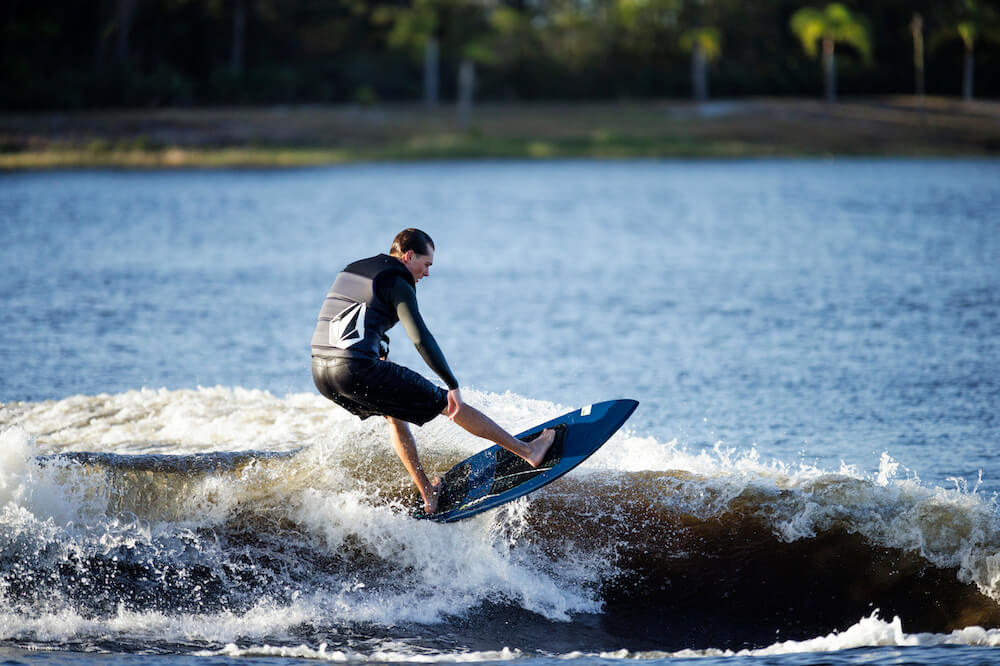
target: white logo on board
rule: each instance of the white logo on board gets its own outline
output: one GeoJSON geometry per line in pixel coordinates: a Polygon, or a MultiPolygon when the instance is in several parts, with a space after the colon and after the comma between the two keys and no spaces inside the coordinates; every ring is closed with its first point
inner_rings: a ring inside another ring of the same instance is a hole
{"type": "Polygon", "coordinates": [[[329,336],[330,345],[343,349],[347,349],[365,338],[365,325],[366,303],[356,303],[343,311],[334,319],[330,321],[329,336]]]}

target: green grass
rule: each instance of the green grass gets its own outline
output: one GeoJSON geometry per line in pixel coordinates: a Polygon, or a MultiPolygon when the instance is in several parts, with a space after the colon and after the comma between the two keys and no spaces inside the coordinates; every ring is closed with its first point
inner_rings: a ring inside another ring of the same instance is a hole
{"type": "Polygon", "coordinates": [[[471,129],[457,129],[453,108],[425,109],[420,106],[182,109],[28,114],[0,114],[0,169],[103,168],[220,168],[293,167],[390,160],[625,158],[740,158],[809,155],[942,156],[1000,156],[1000,104],[981,102],[971,104],[940,98],[924,101],[904,97],[853,101],[831,105],[811,100],[750,100],[699,107],[683,102],[481,105],[474,111],[471,129]]]}

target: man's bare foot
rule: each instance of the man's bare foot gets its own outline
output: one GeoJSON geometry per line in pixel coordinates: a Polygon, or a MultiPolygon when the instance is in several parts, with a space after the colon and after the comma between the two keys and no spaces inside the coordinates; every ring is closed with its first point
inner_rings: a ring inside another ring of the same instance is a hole
{"type": "Polygon", "coordinates": [[[424,513],[429,515],[436,512],[442,488],[442,483],[440,478],[436,478],[431,485],[427,494],[423,496],[424,502],[424,513]]]}
{"type": "Polygon", "coordinates": [[[536,438],[527,444],[532,448],[532,452],[528,456],[524,456],[525,460],[534,467],[538,467],[543,462],[548,451],[555,439],[555,430],[551,428],[547,428],[536,438]]]}

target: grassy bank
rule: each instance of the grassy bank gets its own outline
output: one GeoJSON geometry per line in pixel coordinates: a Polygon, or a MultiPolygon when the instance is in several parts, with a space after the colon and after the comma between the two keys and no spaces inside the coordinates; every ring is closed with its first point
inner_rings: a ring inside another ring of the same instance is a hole
{"type": "Polygon", "coordinates": [[[452,106],[430,110],[419,106],[184,109],[16,114],[0,114],[0,169],[113,167],[136,168],[306,166],[360,161],[483,158],[593,158],[742,157],[819,155],[930,156],[1000,156],[1000,103],[931,99],[924,101],[906,97],[847,101],[832,105],[810,100],[748,100],[697,105],[678,102],[482,105],[475,109],[467,129],[459,129],[452,106]]]}

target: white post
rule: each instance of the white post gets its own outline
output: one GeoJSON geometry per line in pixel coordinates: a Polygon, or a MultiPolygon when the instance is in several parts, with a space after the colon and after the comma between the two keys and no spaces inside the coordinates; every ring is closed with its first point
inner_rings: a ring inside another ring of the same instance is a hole
{"type": "Polygon", "coordinates": [[[437,39],[433,37],[429,37],[425,43],[424,54],[424,105],[429,108],[434,108],[438,105],[439,97],[439,48],[437,39]]]}
{"type": "Polygon", "coordinates": [[[458,77],[458,118],[460,128],[464,130],[468,128],[470,119],[473,100],[475,83],[475,66],[473,61],[467,59],[463,59],[460,65],[458,77]]]}

